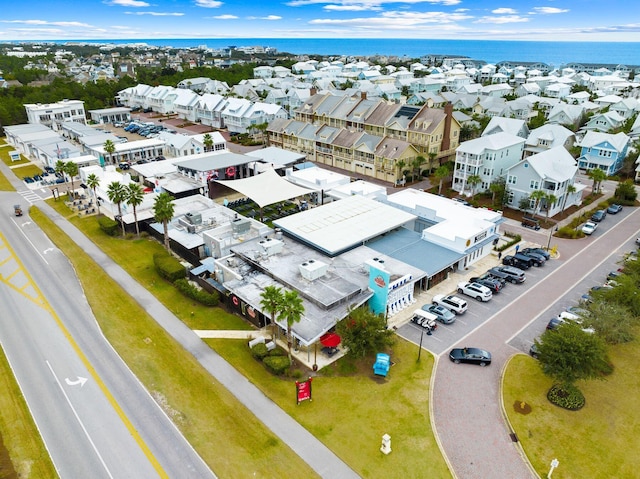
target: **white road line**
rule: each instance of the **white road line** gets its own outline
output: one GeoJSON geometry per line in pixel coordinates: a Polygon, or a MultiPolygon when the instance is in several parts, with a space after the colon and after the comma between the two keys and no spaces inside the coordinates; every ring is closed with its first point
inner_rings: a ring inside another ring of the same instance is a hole
{"type": "Polygon", "coordinates": [[[40,252],[31,241],[24,232],[18,223],[12,217],[12,220],[16,226],[17,226],[19,231],[22,233],[25,238],[42,259],[47,265],[49,264],[42,254],[40,252]]]}
{"type": "Polygon", "coordinates": [[[107,466],[98,450],[85,427],[83,423],[72,404],[62,385],[58,379],[53,369],[48,360],[45,360],[46,363],[51,373],[59,387],[73,413],[81,427],[94,450],[109,477],[114,478],[107,466]]]}

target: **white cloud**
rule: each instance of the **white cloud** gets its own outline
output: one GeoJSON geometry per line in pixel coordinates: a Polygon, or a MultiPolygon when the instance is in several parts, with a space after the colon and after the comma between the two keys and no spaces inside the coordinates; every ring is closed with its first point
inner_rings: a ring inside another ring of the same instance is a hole
{"type": "Polygon", "coordinates": [[[255,17],[253,16],[247,17],[247,19],[252,20],[265,20],[270,21],[281,20],[282,18],[281,16],[273,15],[267,15],[269,16],[261,17],[255,17]]]}
{"type": "Polygon", "coordinates": [[[225,15],[220,15],[212,17],[212,18],[220,20],[227,20],[238,19],[239,17],[234,15],[228,14],[223,14],[225,15]]]}
{"type": "Polygon", "coordinates": [[[378,11],[382,10],[382,7],[373,5],[327,5],[323,7],[323,10],[328,11],[378,11]]]}
{"type": "Polygon", "coordinates": [[[208,8],[218,8],[222,6],[223,2],[215,0],[195,0],[195,5],[199,7],[208,8]]]}
{"type": "Polygon", "coordinates": [[[310,24],[319,25],[340,25],[371,29],[372,28],[378,29],[382,28],[387,29],[407,29],[425,25],[429,25],[438,24],[439,28],[445,29],[455,23],[473,18],[474,17],[458,13],[428,12],[409,12],[401,11],[399,12],[386,12],[377,17],[354,18],[348,19],[316,19],[309,22],[310,24]]]}
{"type": "Polygon", "coordinates": [[[72,27],[93,28],[93,26],[89,24],[78,22],[63,22],[65,21],[57,22],[52,22],[41,20],[0,20],[0,22],[5,23],[10,23],[30,25],[47,25],[63,27],[72,27]]]}
{"type": "MultiPolygon", "coordinates": [[[[386,4],[419,4],[424,3],[435,4],[439,4],[447,6],[451,6],[460,4],[462,0],[293,0],[286,3],[286,5],[295,7],[316,4],[325,4],[338,8],[333,8],[330,10],[349,10],[345,7],[359,7],[360,10],[372,10],[372,7],[380,7],[386,4]]],[[[329,8],[325,7],[326,11],[329,8]]]]}
{"type": "Polygon", "coordinates": [[[535,7],[532,9],[535,13],[542,14],[553,14],[566,13],[570,11],[569,9],[563,9],[552,7],[535,7]]]}
{"type": "Polygon", "coordinates": [[[115,6],[134,7],[132,8],[141,7],[148,7],[151,5],[145,1],[137,0],[110,0],[104,2],[105,4],[115,6]]]}
{"type": "Polygon", "coordinates": [[[141,16],[145,15],[154,16],[184,16],[184,13],[172,12],[159,12],[147,11],[143,11],[141,12],[124,12],[125,14],[130,15],[136,15],[141,16]]]}
{"type": "Polygon", "coordinates": [[[524,17],[517,15],[508,15],[504,16],[489,16],[481,17],[473,23],[485,23],[500,24],[519,23],[523,23],[531,21],[528,17],[524,17]]]}
{"type": "Polygon", "coordinates": [[[491,13],[498,15],[508,15],[517,14],[517,10],[510,8],[499,8],[492,10],[491,13]]]}

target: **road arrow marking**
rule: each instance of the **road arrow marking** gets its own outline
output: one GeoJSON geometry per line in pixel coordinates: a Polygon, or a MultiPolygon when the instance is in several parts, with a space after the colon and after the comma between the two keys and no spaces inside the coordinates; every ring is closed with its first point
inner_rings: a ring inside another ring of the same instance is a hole
{"type": "Polygon", "coordinates": [[[29,221],[22,223],[22,226],[26,226],[31,224],[31,222],[29,221]]]}
{"type": "Polygon", "coordinates": [[[51,251],[53,251],[56,249],[52,248],[48,248],[44,250],[43,253],[46,254],[51,251]]]}
{"type": "Polygon", "coordinates": [[[80,384],[81,388],[83,386],[88,379],[83,377],[78,376],[77,378],[79,378],[77,380],[73,381],[68,378],[65,378],[65,381],[67,385],[74,386],[80,384]]]}

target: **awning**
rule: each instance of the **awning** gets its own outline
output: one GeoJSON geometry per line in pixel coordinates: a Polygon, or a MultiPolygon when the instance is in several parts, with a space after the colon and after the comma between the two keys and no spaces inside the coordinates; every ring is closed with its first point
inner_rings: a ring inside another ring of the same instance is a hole
{"type": "Polygon", "coordinates": [[[327,333],[320,337],[320,341],[322,345],[328,347],[333,348],[337,347],[340,343],[341,339],[339,335],[335,333],[327,333]]]}

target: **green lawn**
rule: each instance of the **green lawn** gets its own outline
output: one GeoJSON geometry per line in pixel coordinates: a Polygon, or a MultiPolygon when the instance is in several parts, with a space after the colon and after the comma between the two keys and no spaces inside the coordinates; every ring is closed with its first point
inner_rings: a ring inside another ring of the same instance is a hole
{"type": "Polygon", "coordinates": [[[20,166],[12,169],[13,173],[20,179],[22,179],[25,177],[32,177],[35,175],[41,175],[43,172],[43,170],[37,166],[32,164],[29,164],[24,166],[20,166]]]}
{"type": "Polygon", "coordinates": [[[610,357],[615,366],[615,372],[604,381],[579,382],[578,386],[586,397],[586,405],[582,410],[571,412],[553,405],[546,399],[546,394],[553,382],[543,375],[536,360],[521,354],[513,357],[505,371],[503,398],[506,411],[526,453],[537,472],[545,478],[548,472],[551,459],[558,458],[560,465],[553,474],[553,478],[627,478],[638,477],[637,471],[640,466],[640,458],[637,454],[640,431],[640,415],[636,409],[637,393],[640,387],[636,366],[640,360],[640,347],[635,342],[610,348],[610,357]],[[523,401],[532,408],[528,415],[517,412],[514,404],[523,401]]]}
{"type": "Polygon", "coordinates": [[[363,477],[372,478],[452,478],[435,440],[429,416],[429,401],[430,379],[434,361],[431,355],[423,352],[421,362],[417,363],[417,346],[400,339],[395,344],[392,355],[393,365],[386,379],[376,378],[372,372],[372,358],[354,364],[345,357],[328,371],[321,370],[312,383],[313,401],[296,405],[294,381],[277,379],[266,373],[261,364],[250,358],[246,341],[235,340],[207,339],[207,343],[230,362],[262,391],[331,449],[363,477]],[[386,456],[380,452],[381,438],[386,433],[391,436],[392,453],[386,456]],[[352,372],[346,375],[338,375],[339,369],[352,372]]]}
{"type": "MultiPolygon", "coordinates": [[[[0,348],[0,428],[2,439],[7,450],[13,467],[20,478],[56,478],[58,475],[43,442],[11,369],[4,353],[0,348]]],[[[5,478],[13,477],[5,475],[9,470],[0,461],[0,477],[5,478]]]]}
{"type": "Polygon", "coordinates": [[[30,215],[71,261],[82,283],[88,300],[105,336],[144,385],[165,410],[192,445],[220,478],[288,477],[293,469],[301,477],[318,477],[288,446],[283,443],[202,368],[200,364],[164,331],[131,296],[124,291],[75,244],[36,208],[31,208],[30,215]]]}
{"type": "Polygon", "coordinates": [[[3,175],[5,174],[0,173],[0,191],[15,191],[15,189],[8,179],[3,175]]]}

